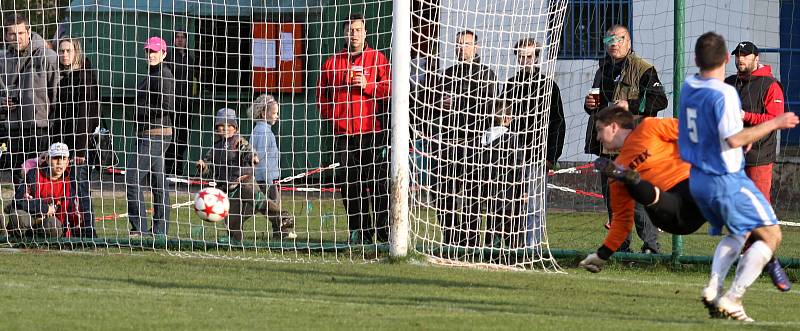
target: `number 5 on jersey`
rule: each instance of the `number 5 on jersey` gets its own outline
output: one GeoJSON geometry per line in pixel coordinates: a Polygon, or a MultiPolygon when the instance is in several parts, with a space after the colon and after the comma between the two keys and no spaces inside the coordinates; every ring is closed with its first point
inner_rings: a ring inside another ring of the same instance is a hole
{"type": "Polygon", "coordinates": [[[688,136],[693,143],[698,143],[698,137],[696,121],[697,117],[697,113],[696,109],[687,107],[686,112],[687,128],[689,132],[688,136]]]}

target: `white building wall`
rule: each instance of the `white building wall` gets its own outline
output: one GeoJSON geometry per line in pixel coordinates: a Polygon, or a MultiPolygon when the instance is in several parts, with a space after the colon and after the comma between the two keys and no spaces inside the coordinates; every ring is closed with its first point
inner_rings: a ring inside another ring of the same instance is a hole
{"type": "MultiPolygon", "coordinates": [[[[514,42],[522,37],[531,36],[546,42],[546,18],[543,14],[548,8],[547,1],[511,0],[441,0],[440,24],[440,49],[443,59],[441,69],[453,65],[455,33],[464,29],[475,30],[479,36],[481,60],[493,68],[501,82],[514,74],[516,61],[511,50],[514,42]]],[[[696,38],[708,31],[715,31],[726,37],[728,48],[732,50],[739,41],[748,40],[763,48],[779,48],[779,2],[774,0],[750,0],[740,1],[718,0],[686,0],[684,55],[686,67],[681,69],[688,75],[696,73],[693,58],[693,49],[696,38]]],[[[656,68],[669,97],[669,106],[659,116],[672,116],[673,66],[674,50],[673,1],[665,0],[633,0],[633,49],[638,55],[652,63],[656,68]]],[[[584,139],[588,116],[583,110],[583,99],[591,84],[597,65],[597,60],[569,60],[559,61],[555,64],[545,56],[543,63],[545,73],[555,71],[554,76],[561,89],[568,129],[562,161],[588,161],[594,158],[583,153],[584,139]]],[[[778,54],[762,54],[761,62],[772,65],[775,76],[779,73],[778,54]]],[[[552,54],[556,51],[545,42],[545,54],[552,54]]],[[[728,67],[729,74],[736,73],[732,60],[728,67]]]]}

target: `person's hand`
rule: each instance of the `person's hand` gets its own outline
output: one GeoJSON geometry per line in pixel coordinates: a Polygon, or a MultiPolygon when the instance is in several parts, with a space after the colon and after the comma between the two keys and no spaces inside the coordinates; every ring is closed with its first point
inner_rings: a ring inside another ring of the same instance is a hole
{"type": "Polygon", "coordinates": [[[590,95],[587,95],[585,98],[585,102],[584,107],[588,109],[596,109],[600,106],[598,102],[590,95]]]}
{"type": "Polygon", "coordinates": [[[778,125],[778,129],[783,129],[794,128],[800,121],[798,118],[798,116],[791,112],[786,112],[774,118],[778,125]]]}
{"type": "Polygon", "coordinates": [[[751,143],[743,147],[743,153],[745,153],[745,154],[749,152],[750,151],[751,151],[753,144],[751,143]]]}
{"type": "Polygon", "coordinates": [[[579,266],[593,273],[597,273],[601,271],[605,265],[606,261],[599,257],[596,253],[590,254],[583,260],[579,263],[579,266]]]}
{"type": "Polygon", "coordinates": [[[7,109],[8,110],[12,110],[16,108],[18,106],[17,105],[12,98],[6,98],[8,97],[0,99],[0,102],[2,102],[2,107],[7,109]]]}
{"type": "Polygon", "coordinates": [[[75,156],[74,159],[76,165],[82,165],[86,163],[86,158],[84,157],[75,156]]]}
{"type": "Polygon", "coordinates": [[[628,111],[629,109],[629,104],[627,100],[617,100],[615,103],[616,105],[621,107],[625,110],[628,111]]]}
{"type": "Polygon", "coordinates": [[[233,182],[237,183],[240,183],[246,180],[251,176],[249,175],[243,175],[239,177],[233,182]]]}
{"type": "Polygon", "coordinates": [[[358,73],[352,77],[351,81],[351,85],[361,87],[362,89],[366,88],[367,82],[367,81],[363,73],[358,73]]]}
{"type": "Polygon", "coordinates": [[[441,101],[441,108],[445,110],[449,110],[452,109],[452,98],[448,96],[444,96],[441,101]]]}
{"type": "Polygon", "coordinates": [[[48,207],[47,216],[54,216],[56,212],[56,209],[54,205],[50,204],[48,207]]]}
{"type": "Polygon", "coordinates": [[[207,172],[208,168],[208,167],[204,161],[202,160],[198,160],[196,164],[196,168],[198,172],[202,174],[207,172]]]}

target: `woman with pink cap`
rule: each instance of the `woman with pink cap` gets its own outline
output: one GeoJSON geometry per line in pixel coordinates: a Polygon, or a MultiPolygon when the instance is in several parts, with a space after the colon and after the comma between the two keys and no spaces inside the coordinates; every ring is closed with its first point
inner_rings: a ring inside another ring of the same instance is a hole
{"type": "Polygon", "coordinates": [[[137,135],[135,152],[127,154],[126,189],[128,204],[128,217],[131,227],[130,237],[134,238],[149,234],[163,235],[167,234],[170,211],[169,193],[165,190],[164,157],[165,150],[172,138],[174,111],[174,76],[168,67],[163,64],[167,51],[166,41],[157,36],[152,36],[146,42],[144,48],[149,68],[147,76],[140,80],[137,86],[135,124],[137,135]],[[142,185],[149,177],[152,190],[154,212],[152,229],[148,229],[142,185]]]}

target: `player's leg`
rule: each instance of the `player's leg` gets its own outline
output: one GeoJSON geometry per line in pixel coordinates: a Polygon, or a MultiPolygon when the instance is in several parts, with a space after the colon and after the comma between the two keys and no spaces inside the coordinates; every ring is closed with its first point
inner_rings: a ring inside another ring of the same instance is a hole
{"type": "MultiPolygon", "coordinates": [[[[771,190],[773,163],[756,166],[748,166],[744,168],[748,178],[750,178],[758,189],[764,196],[768,202],[771,202],[771,190]]],[[[791,282],[775,256],[773,256],[771,260],[767,263],[764,270],[772,279],[774,285],[781,291],[785,292],[791,289],[791,282]]],[[[745,251],[754,241],[748,240],[745,251]]]]}
{"type": "Polygon", "coordinates": [[[737,268],[735,277],[730,288],[717,304],[721,312],[727,317],[743,321],[753,321],[745,313],[741,302],[746,290],[758,277],[765,266],[779,246],[782,239],[780,229],[777,224],[777,219],[770,205],[761,193],[750,180],[742,176],[741,187],[738,192],[731,195],[725,206],[725,210],[727,218],[726,223],[731,233],[742,235],[748,232],[757,239],[743,255],[737,268]]]}
{"type": "MultiPolygon", "coordinates": [[[[738,256],[745,239],[743,233],[731,232],[732,233],[722,238],[716,247],[712,262],[709,280],[707,286],[702,290],[701,301],[708,310],[711,317],[721,317],[717,304],[722,292],[726,276],[738,256]]],[[[696,176],[694,174],[690,176],[689,185],[690,193],[700,212],[710,225],[709,233],[713,235],[720,235],[726,222],[727,209],[732,206],[725,197],[714,196],[713,189],[706,178],[700,175],[696,176]]]]}

